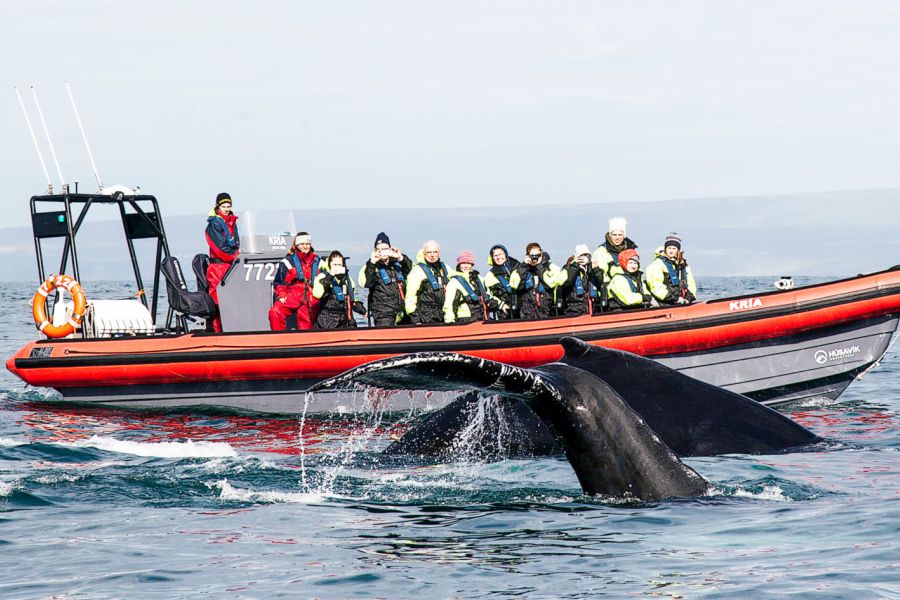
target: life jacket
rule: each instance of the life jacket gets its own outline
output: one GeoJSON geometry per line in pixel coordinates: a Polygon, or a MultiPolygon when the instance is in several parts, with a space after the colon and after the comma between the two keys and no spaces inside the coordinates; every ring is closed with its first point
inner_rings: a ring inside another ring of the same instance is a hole
{"type": "Polygon", "coordinates": [[[538,278],[538,283],[537,294],[545,294],[546,290],[543,284],[542,277],[535,275],[533,275],[529,272],[524,285],[524,291],[531,291],[534,287],[534,279],[538,278]]]}
{"type": "Polygon", "coordinates": [[[630,288],[633,293],[642,293],[641,288],[638,283],[633,277],[626,273],[624,276],[629,284],[630,288]]]}
{"type": "MultiPolygon", "coordinates": [[[[303,263],[297,253],[293,252],[289,256],[282,259],[282,262],[288,269],[293,268],[297,271],[297,278],[296,282],[308,282],[303,271],[303,263]]],[[[311,265],[310,272],[310,278],[314,279],[319,270],[320,257],[316,256],[311,265]]]]}
{"type": "Polygon", "coordinates": [[[347,296],[353,297],[353,286],[351,278],[349,276],[345,276],[345,281],[346,279],[348,294],[344,293],[342,283],[337,281],[337,277],[333,277],[331,285],[333,293],[337,301],[342,303],[346,301],[347,296]]]}
{"type": "Polygon", "coordinates": [[[235,236],[235,232],[237,217],[232,214],[226,218],[216,212],[209,216],[207,220],[211,224],[216,220],[221,221],[225,241],[228,245],[237,249],[233,254],[224,251],[211,237],[207,231],[205,235],[210,250],[211,258],[228,263],[232,263],[239,253],[239,242],[235,236]]]}
{"type": "Polygon", "coordinates": [[[676,269],[675,265],[666,257],[661,257],[661,259],[668,272],[669,278],[673,287],[677,288],[681,291],[682,287],[681,283],[683,279],[684,268],[680,268],[676,269]],[[679,276],[680,273],[683,276],[679,276]]]}
{"type": "Polygon", "coordinates": [[[488,320],[487,307],[484,299],[485,291],[480,280],[476,277],[476,282],[477,292],[472,286],[467,278],[460,274],[453,275],[453,279],[458,280],[462,286],[467,298],[467,303],[474,306],[480,305],[483,313],[484,320],[488,320]]]}
{"type": "MultiPolygon", "coordinates": [[[[445,289],[446,283],[442,285],[438,282],[432,269],[427,263],[423,262],[419,263],[419,265],[423,270],[430,285],[435,292],[445,289]]],[[[439,263],[444,282],[447,282],[448,273],[445,265],[442,261],[439,263]]]]}
{"type": "MultiPolygon", "coordinates": [[[[377,270],[380,278],[383,285],[388,286],[392,283],[390,276],[387,269],[382,263],[379,263],[377,270]]],[[[405,278],[402,272],[402,268],[400,262],[395,262],[388,267],[395,271],[397,284],[405,283],[405,278]]]]}
{"type": "Polygon", "coordinates": [[[574,286],[575,293],[577,297],[583,297],[585,293],[584,279],[588,281],[589,294],[591,298],[595,299],[599,297],[596,286],[590,284],[589,275],[580,273],[576,278],[574,286]]]}
{"type": "Polygon", "coordinates": [[[506,264],[493,266],[491,270],[500,284],[506,294],[512,294],[512,289],[509,283],[510,269],[506,266],[508,263],[508,259],[506,264]]]}
{"type": "Polygon", "coordinates": [[[621,251],[617,251],[607,238],[604,242],[605,248],[612,258],[612,265],[618,265],[618,257],[620,252],[625,250],[626,249],[637,249],[638,246],[629,238],[625,237],[622,244],[625,247],[621,251]]]}

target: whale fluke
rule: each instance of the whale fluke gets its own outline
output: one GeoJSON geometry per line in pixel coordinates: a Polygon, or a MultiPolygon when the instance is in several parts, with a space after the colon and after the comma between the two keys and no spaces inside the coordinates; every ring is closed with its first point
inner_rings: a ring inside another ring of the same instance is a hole
{"type": "Polygon", "coordinates": [[[576,338],[565,337],[560,340],[566,354],[559,362],[588,371],[607,383],[642,417],[679,456],[711,456],[725,454],[771,454],[821,441],[817,435],[780,413],[745,396],[690,377],[650,359],[627,352],[588,344],[576,338]]]}
{"type": "Polygon", "coordinates": [[[444,352],[408,354],[365,364],[309,388],[314,391],[359,383],[389,389],[418,389],[468,392],[451,404],[416,424],[389,451],[441,455],[465,425],[466,404],[474,402],[478,394],[492,394],[518,404],[519,417],[533,410],[543,424],[523,431],[521,435],[546,435],[547,428],[557,436],[586,493],[652,499],[703,494],[709,487],[702,477],[681,462],[678,457],[731,453],[752,454],[771,453],[816,442],[820,438],[781,414],[746,397],[694,379],[647,358],[586,343],[573,337],[560,339],[566,355],[558,362],[529,370],[468,355],[444,352]]]}

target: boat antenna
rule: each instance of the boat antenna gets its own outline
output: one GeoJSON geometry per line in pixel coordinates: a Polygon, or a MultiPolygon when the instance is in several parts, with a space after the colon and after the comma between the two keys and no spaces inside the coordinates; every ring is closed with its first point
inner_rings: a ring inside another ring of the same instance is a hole
{"type": "Polygon", "coordinates": [[[103,190],[103,184],[95,163],[93,155],[87,139],[86,133],[84,128],[70,87],[66,80],[65,85],[67,90],[83,139],[90,161],[95,178],[99,186],[99,190],[103,190]]]}
{"type": "Polygon", "coordinates": [[[14,89],[24,116],[30,134],[39,159],[40,164],[48,184],[48,194],[52,195],[53,191],[53,185],[35,134],[33,128],[18,87],[14,87],[14,89]]]}
{"type": "Polygon", "coordinates": [[[45,134],[50,150],[52,158],[53,158],[62,188],[63,193],[68,193],[68,187],[63,176],[47,126],[34,86],[31,86],[31,90],[45,134]]]}

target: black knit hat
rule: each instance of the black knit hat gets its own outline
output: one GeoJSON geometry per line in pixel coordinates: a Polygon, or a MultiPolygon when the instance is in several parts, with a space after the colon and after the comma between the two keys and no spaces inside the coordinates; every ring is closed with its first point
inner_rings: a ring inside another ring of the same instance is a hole
{"type": "Polygon", "coordinates": [[[219,208],[222,204],[227,203],[232,204],[232,199],[228,193],[222,192],[217,195],[215,205],[216,208],[219,208]]]}
{"type": "Polygon", "coordinates": [[[380,244],[384,243],[390,246],[391,244],[390,240],[386,233],[380,232],[376,237],[374,247],[376,247],[380,244]]]}

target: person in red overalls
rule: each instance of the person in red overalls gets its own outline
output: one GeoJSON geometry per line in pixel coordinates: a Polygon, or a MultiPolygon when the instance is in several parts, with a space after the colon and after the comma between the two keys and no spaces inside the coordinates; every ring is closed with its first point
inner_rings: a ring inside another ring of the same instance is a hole
{"type": "Polygon", "coordinates": [[[312,246],[310,235],[306,232],[299,232],[295,237],[290,253],[281,261],[275,274],[274,286],[276,299],[269,313],[269,320],[272,331],[282,331],[287,329],[287,317],[296,313],[298,329],[303,330],[311,329],[316,320],[319,301],[313,294],[312,288],[319,269],[320,258],[316,255],[312,246]]]}
{"type": "MultiPolygon", "coordinates": [[[[215,208],[208,215],[206,231],[206,239],[209,246],[210,263],[207,270],[207,280],[209,293],[218,306],[218,286],[230,266],[239,254],[240,244],[239,232],[236,224],[237,218],[232,212],[232,200],[229,194],[224,192],[217,194],[215,208]]],[[[218,332],[222,331],[221,317],[217,315],[212,322],[213,331],[218,332]]]]}

